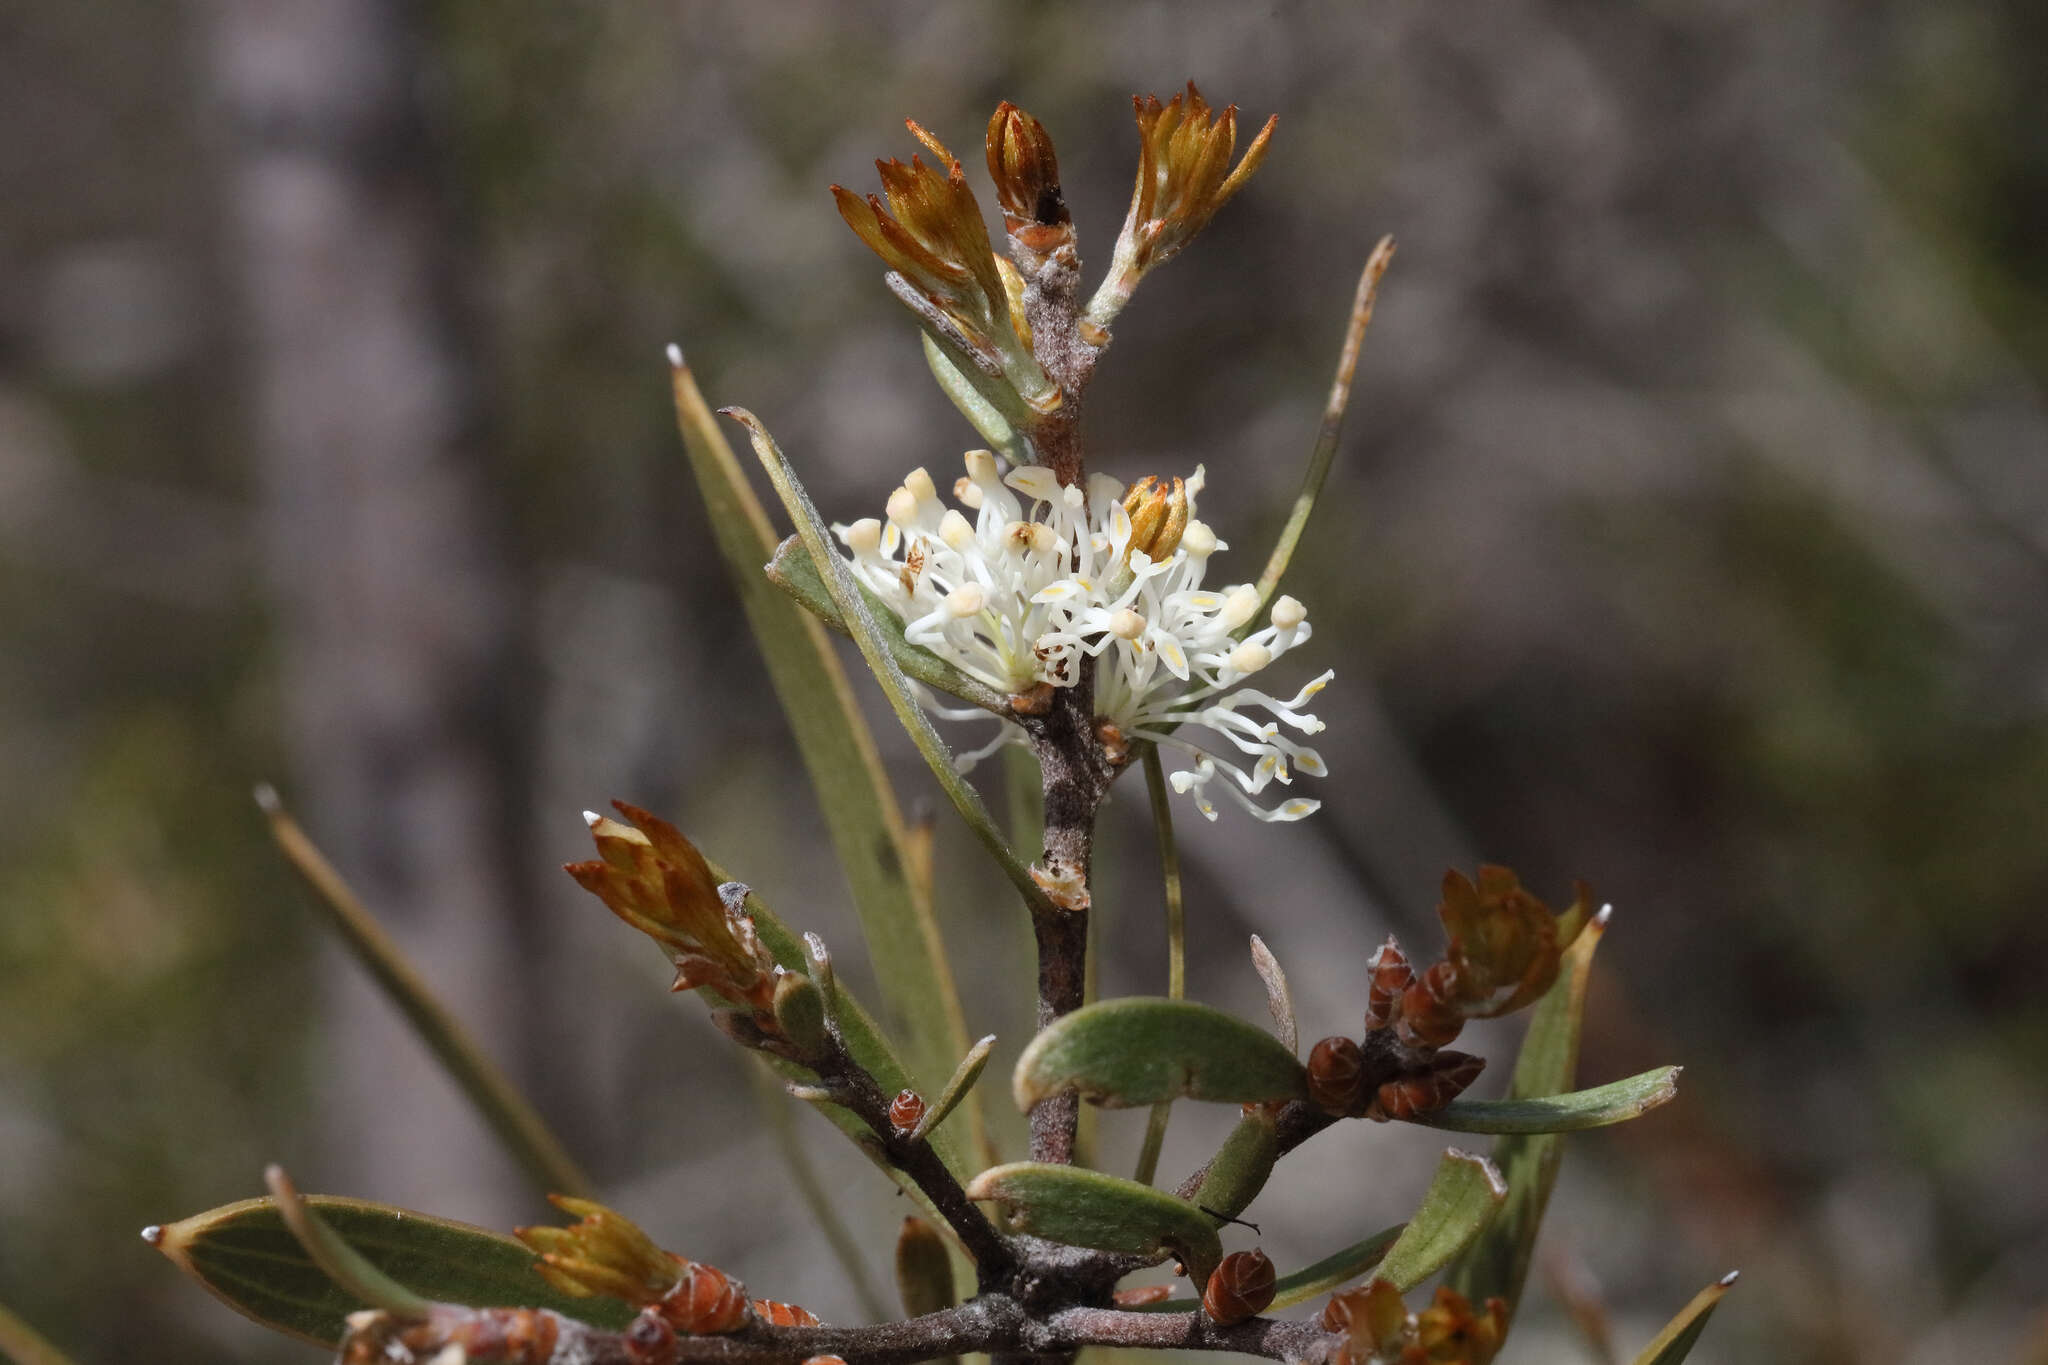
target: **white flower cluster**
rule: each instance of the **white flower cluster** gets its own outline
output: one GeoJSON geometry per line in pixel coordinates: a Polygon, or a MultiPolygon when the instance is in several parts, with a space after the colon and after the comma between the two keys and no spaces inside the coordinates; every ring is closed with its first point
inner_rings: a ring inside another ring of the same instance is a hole
{"type": "MultiPolygon", "coordinates": [[[[1221,789],[1261,820],[1295,820],[1315,812],[1320,802],[1295,796],[1269,808],[1251,800],[1273,783],[1291,784],[1294,771],[1320,776],[1327,771],[1317,752],[1282,733],[1316,734],[1323,724],[1302,708],[1333,676],[1327,670],[1286,701],[1242,684],[1312,634],[1302,604],[1286,595],[1273,602],[1268,626],[1247,631],[1261,604],[1251,584],[1206,591],[1201,584],[1211,555],[1228,547],[1191,513],[1205,478],[1200,467],[1185,486],[1187,520],[1163,559],[1136,547],[1123,485],[1101,474],[1090,477],[1087,489],[1060,486],[1049,468],[1022,465],[1002,476],[990,451],[970,451],[954,493],[964,510],[943,507],[928,472],[915,468],[888,499],[886,521],[868,518],[835,528],[861,578],[903,623],[906,638],[1006,695],[1075,684],[1082,656],[1097,657],[1095,711],[1128,741],[1146,740],[1188,756],[1194,767],[1172,774],[1172,785],[1215,819],[1205,788],[1221,774],[1221,789]],[[1204,728],[1237,752],[1189,736],[1189,727],[1204,728]]],[[[1022,735],[1012,722],[994,742],[962,759],[965,767],[1022,735]]],[[[949,720],[985,715],[984,711],[933,707],[949,720]]]]}

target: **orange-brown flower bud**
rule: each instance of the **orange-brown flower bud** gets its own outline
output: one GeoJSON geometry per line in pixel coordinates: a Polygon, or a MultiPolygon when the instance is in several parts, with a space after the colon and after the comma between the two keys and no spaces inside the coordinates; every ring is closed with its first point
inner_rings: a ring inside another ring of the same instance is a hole
{"type": "Polygon", "coordinates": [[[1458,972],[1455,965],[1448,960],[1437,962],[1413,981],[1400,995],[1394,1027],[1398,1037],[1411,1048],[1426,1052],[1453,1042],[1462,1030],[1466,1016],[1457,999],[1458,972]]]}
{"type": "Polygon", "coordinates": [[[1273,1263],[1261,1250],[1235,1252],[1223,1258],[1209,1278],[1202,1297],[1203,1310],[1220,1325],[1232,1325],[1256,1316],[1272,1303],[1276,1292],[1276,1279],[1273,1263]]]}
{"type": "Polygon", "coordinates": [[[1131,521],[1132,533],[1127,552],[1143,552],[1156,564],[1172,555],[1179,545],[1189,520],[1189,510],[1185,481],[1179,477],[1173,478],[1170,488],[1153,476],[1146,476],[1130,487],[1123,500],[1123,506],[1131,521]]]}
{"type": "MultiPolygon", "coordinates": [[[[1504,867],[1486,865],[1479,868],[1477,884],[1453,870],[1446,873],[1439,913],[1450,939],[1448,958],[1458,967],[1457,996],[1469,1017],[1490,1017],[1514,1011],[1538,998],[1556,978],[1563,944],[1560,918],[1521,886],[1514,872],[1504,867]]],[[[1580,886],[1580,902],[1571,913],[1571,928],[1584,921],[1583,904],[1589,894],[1580,886]]]]}
{"type": "Polygon", "coordinates": [[[1027,247],[1042,254],[1072,239],[1071,217],[1061,189],[1057,158],[1050,138],[1040,121],[1006,100],[993,114],[984,137],[987,162],[1010,233],[1027,247]]]}
{"type": "Polygon", "coordinates": [[[516,1236],[541,1256],[536,1270],[558,1290],[576,1297],[607,1296],[644,1308],[659,1302],[676,1286],[680,1272],[678,1258],[657,1246],[644,1231],[624,1215],[595,1202],[556,1194],[549,1201],[580,1220],[569,1227],[537,1226],[516,1229],[516,1236]]]}
{"type": "Polygon", "coordinates": [[[886,197],[860,196],[836,184],[831,188],[843,220],[892,270],[891,286],[943,344],[964,356],[990,377],[1003,379],[1030,407],[1047,412],[1059,407],[1059,389],[1040,367],[1015,325],[1009,296],[980,209],[960,162],[931,134],[910,120],[908,126],[937,159],[933,166],[914,155],[908,165],[894,159],[876,162],[886,197]]]}
{"type": "Polygon", "coordinates": [[[1354,1365],[1365,1365],[1374,1360],[1397,1360],[1402,1350],[1413,1343],[1415,1323],[1394,1283],[1377,1277],[1361,1288],[1332,1296],[1320,1319],[1326,1330],[1345,1335],[1347,1352],[1354,1365]]]}
{"type": "Polygon", "coordinates": [[[772,998],[774,963],[743,910],[746,888],[737,883],[718,884],[701,854],[671,825],[648,812],[622,802],[613,803],[631,825],[593,814],[586,815],[601,859],[566,865],[565,870],[623,920],[661,943],[679,967],[676,990],[706,986],[765,1012],[772,998]]]}
{"type": "Polygon", "coordinates": [[[1475,1313],[1469,1300],[1448,1286],[1439,1286],[1431,1306],[1416,1315],[1415,1343],[1427,1361],[1456,1365],[1488,1365],[1500,1349],[1506,1326],[1506,1303],[1498,1298],[1488,1298],[1484,1312],[1475,1313]]]}

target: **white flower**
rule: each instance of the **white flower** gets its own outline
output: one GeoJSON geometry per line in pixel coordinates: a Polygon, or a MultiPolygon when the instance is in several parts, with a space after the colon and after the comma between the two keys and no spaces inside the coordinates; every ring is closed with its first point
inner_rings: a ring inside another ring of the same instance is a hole
{"type": "MultiPolygon", "coordinates": [[[[835,527],[860,578],[904,624],[905,637],[1006,695],[1075,684],[1082,656],[1096,657],[1095,711],[1128,740],[1148,740],[1193,762],[1170,779],[1211,820],[1216,815],[1205,789],[1220,776],[1220,789],[1261,820],[1295,820],[1315,812],[1320,802],[1295,796],[1269,808],[1251,800],[1273,783],[1291,784],[1295,771],[1321,777],[1327,770],[1316,751],[1285,734],[1315,735],[1323,723],[1302,708],[1333,676],[1327,670],[1286,701],[1243,683],[1311,636],[1305,608],[1291,596],[1276,599],[1265,627],[1253,628],[1260,595],[1249,583],[1207,591],[1201,585],[1212,554],[1228,548],[1192,512],[1206,477],[1200,468],[1184,484],[1186,520],[1161,537],[1155,514],[1146,544],[1168,553],[1160,561],[1133,545],[1134,527],[1122,485],[1103,475],[1090,476],[1086,490],[1060,486],[1049,468],[1023,465],[1002,476],[991,452],[971,451],[954,496],[970,514],[943,506],[928,472],[916,468],[887,500],[887,518],[835,527]]],[[[960,759],[965,767],[1023,736],[1017,725],[1005,721],[996,741],[960,759]]],[[[928,707],[948,720],[980,717],[982,710],[941,708],[927,700],[928,707]]]]}

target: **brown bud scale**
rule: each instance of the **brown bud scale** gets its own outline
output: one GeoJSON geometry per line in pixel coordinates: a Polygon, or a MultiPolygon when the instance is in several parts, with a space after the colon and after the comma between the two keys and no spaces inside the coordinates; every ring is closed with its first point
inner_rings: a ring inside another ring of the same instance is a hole
{"type": "Polygon", "coordinates": [[[888,1113],[890,1124],[899,1135],[907,1136],[914,1130],[922,1119],[926,1109],[925,1101],[916,1091],[906,1088],[899,1092],[890,1103],[888,1113]]]}
{"type": "Polygon", "coordinates": [[[820,1320],[808,1310],[796,1305],[783,1303],[762,1298],[753,1300],[752,1307],[755,1314],[770,1325],[778,1327],[815,1327],[820,1325],[820,1320]]]}
{"type": "Polygon", "coordinates": [[[1362,1052],[1357,1043],[1343,1036],[1331,1036],[1321,1040],[1312,1048],[1307,1065],[1309,1101],[1325,1113],[1339,1117],[1362,1112],[1364,1101],[1362,1052]]]}
{"type": "Polygon", "coordinates": [[[1255,1249],[1225,1256],[1210,1277],[1202,1297],[1204,1311],[1220,1325],[1228,1326],[1254,1317],[1272,1303],[1276,1290],[1276,1278],[1272,1261],[1262,1252],[1255,1249]]]}

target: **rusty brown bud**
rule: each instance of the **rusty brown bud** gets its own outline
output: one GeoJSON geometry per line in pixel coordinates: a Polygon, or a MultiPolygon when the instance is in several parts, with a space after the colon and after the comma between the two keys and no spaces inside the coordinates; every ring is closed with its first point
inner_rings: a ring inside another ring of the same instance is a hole
{"type": "Polygon", "coordinates": [[[1365,1030],[1370,1032],[1387,1027],[1393,1023],[1400,996],[1413,979],[1413,968],[1394,937],[1390,935],[1368,962],[1368,1001],[1365,1019],[1365,1030]]]}
{"type": "Polygon", "coordinates": [[[1362,1112],[1364,1104],[1362,1052],[1356,1042],[1344,1036],[1331,1036],[1321,1040],[1313,1047],[1307,1063],[1309,1100],[1316,1107],[1333,1116],[1355,1115],[1362,1112]]]}
{"type": "Polygon", "coordinates": [[[1447,1105],[1466,1089],[1484,1069],[1486,1060],[1475,1055],[1447,1051],[1434,1056],[1426,1070],[1382,1084],[1376,1092],[1372,1113],[1373,1118],[1404,1120],[1433,1113],[1447,1105]]]}
{"type": "Polygon", "coordinates": [[[1224,1258],[1210,1276],[1202,1298],[1204,1311],[1220,1325],[1231,1325],[1254,1317],[1272,1303],[1277,1288],[1273,1262],[1261,1251],[1255,1249],[1230,1254],[1224,1258]]]}
{"type": "Polygon", "coordinates": [[[925,1100],[913,1089],[905,1088],[896,1095],[889,1105],[888,1115],[891,1125],[899,1135],[908,1136],[922,1119],[926,1108],[925,1100]]]}
{"type": "Polygon", "coordinates": [[[820,1325],[820,1319],[808,1310],[796,1305],[783,1303],[762,1298],[752,1300],[753,1312],[770,1325],[778,1327],[814,1327],[820,1325]]]}

